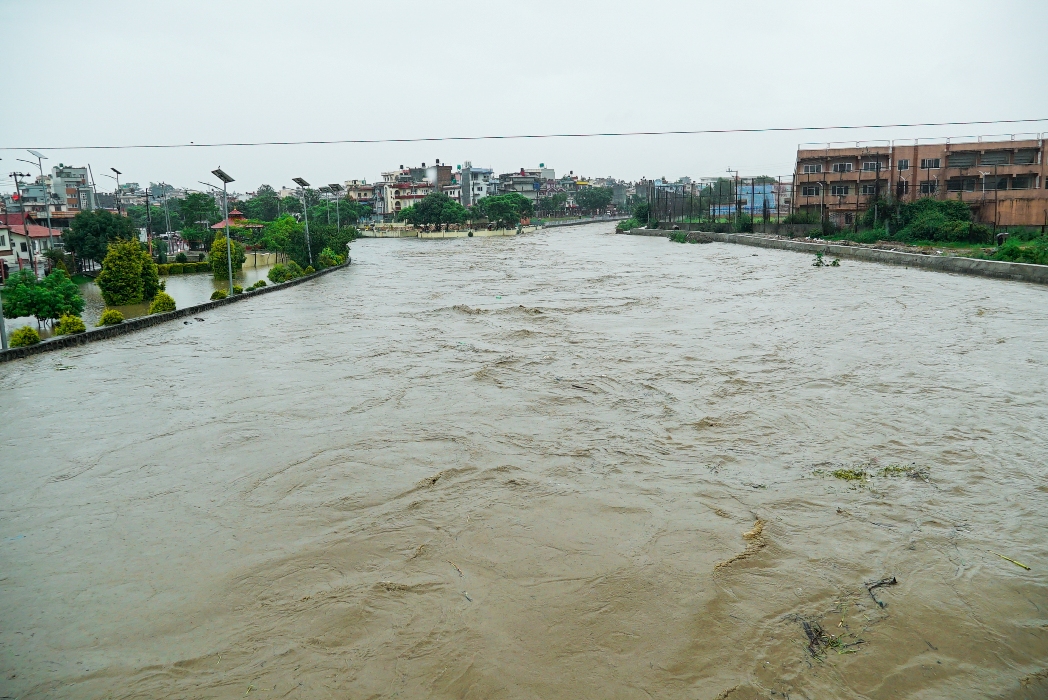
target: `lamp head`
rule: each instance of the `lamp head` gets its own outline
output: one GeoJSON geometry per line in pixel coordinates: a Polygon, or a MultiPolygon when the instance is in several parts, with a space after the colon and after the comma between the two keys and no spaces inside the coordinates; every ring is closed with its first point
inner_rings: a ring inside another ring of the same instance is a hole
{"type": "Polygon", "coordinates": [[[305,188],[310,187],[309,183],[302,178],[297,177],[292,180],[301,187],[305,188]]]}
{"type": "Polygon", "coordinates": [[[123,173],[115,168],[111,167],[111,170],[118,175],[122,174],[123,173]]]}
{"type": "Polygon", "coordinates": [[[220,168],[215,169],[211,173],[222,181],[227,184],[233,182],[234,180],[220,168]]]}
{"type": "Polygon", "coordinates": [[[30,153],[35,157],[39,158],[40,159],[47,159],[47,156],[45,156],[37,151],[31,149],[27,149],[29,153],[30,153]]]}

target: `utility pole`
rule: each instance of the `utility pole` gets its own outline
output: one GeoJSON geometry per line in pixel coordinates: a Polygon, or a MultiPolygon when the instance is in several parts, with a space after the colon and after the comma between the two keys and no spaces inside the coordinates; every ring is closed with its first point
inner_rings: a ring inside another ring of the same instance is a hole
{"type": "MultiPolygon", "coordinates": [[[[28,226],[24,199],[20,188],[19,177],[30,177],[28,173],[13,172],[9,175],[14,179],[23,220],[23,226],[29,260],[35,276],[39,277],[37,266],[32,248],[32,242],[29,236],[28,226]]],[[[17,262],[21,259],[16,248],[15,254],[17,262]]],[[[21,264],[19,261],[19,268],[21,264]]]]}
{"type": "Polygon", "coordinates": [[[115,179],[117,184],[116,197],[116,202],[118,210],[118,214],[122,216],[123,214],[120,199],[120,185],[119,178],[122,173],[116,169],[111,167],[111,169],[116,175],[115,179]]]}
{"type": "MultiPolygon", "coordinates": [[[[49,237],[49,248],[54,249],[54,240],[50,213],[51,203],[51,186],[50,184],[45,187],[45,207],[49,237]]],[[[37,158],[41,181],[41,185],[44,185],[44,176],[42,168],[42,159],[47,158],[35,150],[27,149],[27,151],[37,158]]]]}
{"type": "Polygon", "coordinates": [[[151,216],[149,200],[149,187],[144,188],[145,198],[145,205],[147,216],[147,244],[150,256],[152,256],[153,251],[152,238],[152,231],[151,216]]]}
{"type": "Polygon", "coordinates": [[[227,263],[229,290],[229,297],[232,298],[234,294],[231,261],[231,246],[229,228],[228,201],[227,185],[234,180],[219,167],[211,172],[223,182],[223,199],[225,232],[227,252],[227,263]]]}

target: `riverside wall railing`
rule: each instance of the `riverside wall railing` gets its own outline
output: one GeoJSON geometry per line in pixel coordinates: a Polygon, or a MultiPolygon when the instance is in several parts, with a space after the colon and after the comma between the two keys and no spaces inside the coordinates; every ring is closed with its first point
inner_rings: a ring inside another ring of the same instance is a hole
{"type": "Polygon", "coordinates": [[[349,266],[352,261],[350,257],[344,264],[323,269],[314,273],[282,283],[251,290],[223,299],[185,307],[172,312],[129,319],[118,324],[91,329],[84,332],[53,337],[30,346],[11,348],[0,352],[0,363],[11,361],[43,353],[99,341],[123,335],[182,318],[199,314],[223,306],[245,301],[259,295],[271,293],[301,284],[349,266]]]}

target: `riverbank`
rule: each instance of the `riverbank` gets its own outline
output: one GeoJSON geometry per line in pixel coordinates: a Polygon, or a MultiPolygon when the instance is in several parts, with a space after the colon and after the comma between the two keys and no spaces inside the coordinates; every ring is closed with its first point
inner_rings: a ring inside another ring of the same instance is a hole
{"type": "Polygon", "coordinates": [[[675,233],[682,234],[695,241],[713,241],[800,252],[813,255],[819,253],[829,257],[849,258],[885,264],[919,268],[950,273],[988,277],[1048,285],[1048,266],[1023,263],[1017,263],[956,256],[912,253],[860,244],[843,244],[812,241],[799,241],[786,238],[753,234],[633,229],[622,233],[628,235],[667,237],[675,233]]]}
{"type": "Polygon", "coordinates": [[[246,289],[243,293],[219,300],[209,301],[176,309],[176,311],[162,314],[146,315],[128,319],[119,324],[89,329],[82,333],[51,337],[34,345],[8,349],[0,352],[0,363],[23,358],[42,353],[99,341],[133,332],[171,321],[200,314],[215,308],[235,303],[297,285],[324,275],[347,266],[353,261],[350,257],[343,265],[326,268],[317,272],[282,283],[254,289],[246,289]]]}

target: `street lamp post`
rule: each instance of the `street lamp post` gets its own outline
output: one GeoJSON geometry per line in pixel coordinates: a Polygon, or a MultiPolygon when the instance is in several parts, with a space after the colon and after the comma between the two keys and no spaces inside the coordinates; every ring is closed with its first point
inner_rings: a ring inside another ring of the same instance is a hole
{"type": "Polygon", "coordinates": [[[302,178],[293,178],[293,181],[302,188],[302,195],[305,233],[309,266],[312,267],[313,263],[308,223],[308,205],[306,199],[306,194],[305,190],[311,185],[302,178]]]}
{"type": "Polygon", "coordinates": [[[336,226],[339,231],[341,227],[340,224],[339,201],[342,197],[341,192],[345,189],[340,185],[336,183],[328,185],[329,189],[335,194],[336,200],[336,226]]]}
{"type": "Polygon", "coordinates": [[[231,246],[229,230],[228,200],[227,189],[227,185],[234,180],[219,167],[211,172],[223,182],[223,203],[225,220],[224,223],[227,251],[227,261],[229,292],[230,297],[234,295],[231,261],[231,246]]]}
{"type": "Polygon", "coordinates": [[[120,185],[119,178],[122,173],[115,168],[111,167],[111,169],[116,175],[115,179],[117,184],[116,197],[116,202],[118,210],[118,214],[122,216],[122,209],[120,201],[120,185]]]}
{"type": "MultiPolygon", "coordinates": [[[[52,225],[50,213],[51,204],[50,199],[50,186],[48,186],[46,191],[45,202],[45,206],[49,236],[49,248],[53,249],[54,245],[52,225]]],[[[27,149],[38,161],[38,166],[40,173],[42,186],[44,182],[44,177],[42,167],[42,160],[47,157],[32,149],[27,149]]]]}

